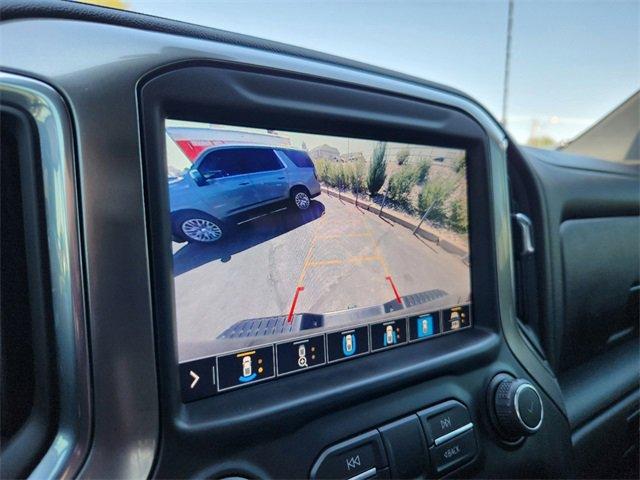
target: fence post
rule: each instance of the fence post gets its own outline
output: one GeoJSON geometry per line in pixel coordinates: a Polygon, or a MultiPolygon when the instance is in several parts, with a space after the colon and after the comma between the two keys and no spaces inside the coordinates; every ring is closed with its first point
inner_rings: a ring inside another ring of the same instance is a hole
{"type": "Polygon", "coordinates": [[[385,192],[381,206],[379,212],[378,216],[381,217],[382,211],[385,205],[387,197],[388,189],[384,191],[385,192]]]}
{"type": "Polygon", "coordinates": [[[421,218],[420,221],[416,227],[414,228],[412,233],[415,235],[417,231],[420,227],[424,221],[431,210],[437,202],[437,198],[427,209],[421,218]]]}

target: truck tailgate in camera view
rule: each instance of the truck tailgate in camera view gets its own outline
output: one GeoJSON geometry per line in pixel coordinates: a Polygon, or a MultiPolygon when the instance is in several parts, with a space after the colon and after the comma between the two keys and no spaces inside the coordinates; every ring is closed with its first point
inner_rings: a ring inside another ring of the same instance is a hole
{"type": "Polygon", "coordinates": [[[212,363],[217,392],[455,331],[471,326],[467,206],[466,159],[462,150],[368,140],[167,120],[167,163],[173,243],[175,299],[180,361],[183,369],[199,361],[212,363]]]}

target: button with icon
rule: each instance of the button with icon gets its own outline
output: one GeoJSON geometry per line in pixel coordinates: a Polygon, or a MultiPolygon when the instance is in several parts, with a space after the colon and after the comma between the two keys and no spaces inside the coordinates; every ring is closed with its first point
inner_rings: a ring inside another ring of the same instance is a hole
{"type": "Polygon", "coordinates": [[[277,344],[276,349],[278,375],[282,375],[319,366],[325,364],[325,355],[324,334],[311,337],[277,344]]]}
{"type": "Polygon", "coordinates": [[[182,398],[184,402],[189,402],[210,396],[216,393],[216,357],[210,357],[197,360],[181,363],[179,368],[182,398]]]}
{"type": "Polygon", "coordinates": [[[218,375],[218,387],[220,391],[248,384],[254,383],[271,378],[275,376],[274,367],[273,350],[273,346],[266,346],[247,350],[218,357],[217,363],[218,375]]]}
{"type": "Polygon", "coordinates": [[[464,305],[451,308],[443,311],[443,331],[445,332],[458,330],[470,326],[471,322],[469,305],[464,305]]]}
{"type": "Polygon", "coordinates": [[[339,332],[335,332],[327,334],[327,354],[329,363],[350,358],[364,354],[369,352],[369,348],[368,325],[356,328],[339,332]]]}
{"type": "Polygon", "coordinates": [[[440,312],[431,312],[415,316],[409,318],[410,340],[412,341],[425,339],[440,333],[440,312]]]}
{"type": "Polygon", "coordinates": [[[388,348],[406,343],[407,339],[407,330],[406,319],[399,319],[382,322],[371,325],[371,347],[372,351],[388,348]]]}

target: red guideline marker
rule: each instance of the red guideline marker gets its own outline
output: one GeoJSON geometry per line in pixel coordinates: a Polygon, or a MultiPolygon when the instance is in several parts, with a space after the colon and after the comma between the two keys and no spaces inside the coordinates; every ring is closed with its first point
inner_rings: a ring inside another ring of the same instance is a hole
{"type": "Polygon", "coordinates": [[[300,292],[304,290],[304,286],[297,286],[296,290],[290,310],[288,315],[287,322],[291,324],[292,320],[296,305],[298,298],[300,292]]]}
{"type": "Polygon", "coordinates": [[[401,298],[395,285],[391,277],[392,276],[388,276],[384,278],[390,282],[390,283],[396,298],[397,302],[401,305],[402,303],[401,298]]]}

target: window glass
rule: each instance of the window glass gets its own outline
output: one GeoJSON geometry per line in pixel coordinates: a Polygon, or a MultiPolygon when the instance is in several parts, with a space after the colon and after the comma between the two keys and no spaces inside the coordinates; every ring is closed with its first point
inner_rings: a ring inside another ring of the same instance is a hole
{"type": "Polygon", "coordinates": [[[294,150],[285,150],[284,152],[287,156],[297,167],[304,168],[313,168],[314,164],[313,163],[306,152],[294,150]]]}
{"type": "Polygon", "coordinates": [[[247,169],[249,173],[278,170],[284,168],[273,150],[269,149],[256,148],[254,149],[245,149],[242,153],[243,158],[247,165],[247,169]]]}
{"type": "Polygon", "coordinates": [[[203,176],[212,178],[245,174],[250,172],[247,160],[246,149],[226,149],[213,151],[207,155],[200,165],[199,170],[203,176]]]}
{"type": "Polygon", "coordinates": [[[504,0],[484,1],[396,1],[328,0],[304,3],[304,15],[300,14],[299,0],[185,1],[151,0],[83,0],[92,3],[105,3],[140,12],[273,40],[379,66],[453,87],[475,98],[496,118],[500,120],[516,142],[540,148],[553,149],[620,162],[638,162],[640,158],[637,137],[639,129],[640,73],[640,4],[639,0],[591,1],[585,2],[549,0],[527,1],[504,0]]]}

